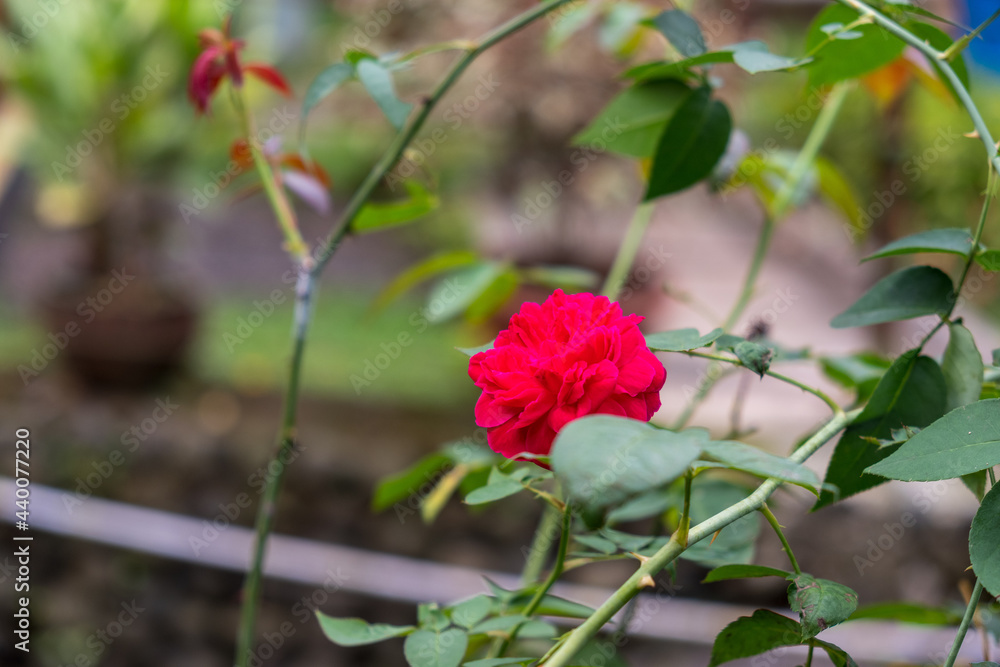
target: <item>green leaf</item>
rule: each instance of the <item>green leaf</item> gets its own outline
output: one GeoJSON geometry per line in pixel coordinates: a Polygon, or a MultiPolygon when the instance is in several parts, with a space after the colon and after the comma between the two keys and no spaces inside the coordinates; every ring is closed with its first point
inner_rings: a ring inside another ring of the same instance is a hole
{"type": "Polygon", "coordinates": [[[418,605],[418,625],[422,628],[437,631],[443,630],[450,626],[450,622],[448,618],[437,603],[431,602],[418,605]]]}
{"type": "Polygon", "coordinates": [[[987,250],[977,254],[975,258],[976,262],[987,271],[994,272],[1000,271],[1000,250],[987,250]]]}
{"type": "Polygon", "coordinates": [[[411,104],[402,102],[396,95],[391,72],[383,65],[373,58],[366,58],[359,61],[356,66],[356,71],[358,78],[390,122],[397,130],[402,128],[412,108],[411,104]]]}
{"type": "Polygon", "coordinates": [[[457,350],[470,357],[474,356],[479,353],[493,349],[495,341],[495,339],[480,346],[471,348],[466,348],[456,347],[457,350]]]}
{"type": "Polygon", "coordinates": [[[520,628],[517,634],[518,638],[529,639],[554,639],[560,634],[559,630],[552,624],[548,622],[535,619],[532,619],[523,624],[520,628]]]}
{"type": "Polygon", "coordinates": [[[598,535],[575,535],[574,540],[578,543],[583,545],[601,554],[610,555],[616,553],[618,549],[617,545],[613,542],[605,538],[598,535]]]}
{"type": "Polygon", "coordinates": [[[842,649],[831,643],[822,640],[814,639],[814,643],[816,646],[824,649],[835,667],[858,667],[857,663],[842,649]]]}
{"type": "Polygon", "coordinates": [[[483,620],[491,613],[493,604],[491,599],[485,595],[479,595],[459,603],[451,607],[451,619],[455,624],[468,629],[474,626],[483,620]]]}
{"type": "Polygon", "coordinates": [[[461,314],[495,283],[498,277],[509,269],[501,263],[481,262],[460,270],[441,279],[432,289],[429,295],[425,314],[428,321],[432,323],[439,323],[447,321],[461,314]]]}
{"type": "Polygon", "coordinates": [[[734,54],[741,50],[757,52],[769,52],[766,44],[758,40],[751,40],[723,47],[718,50],[672,62],[656,61],[639,65],[631,68],[621,75],[625,78],[641,81],[672,79],[689,75],[690,68],[697,66],[730,63],[734,63],[734,54]]]}
{"type": "Polygon", "coordinates": [[[360,618],[334,618],[317,611],[315,613],[324,634],[331,642],[341,646],[360,646],[380,642],[390,638],[403,636],[409,634],[415,630],[415,626],[396,626],[384,624],[370,624],[360,618]]]}
{"type": "Polygon", "coordinates": [[[987,489],[987,470],[980,471],[966,474],[961,476],[962,482],[974,495],[978,501],[981,501],[985,494],[987,489]]]}
{"type": "Polygon", "coordinates": [[[476,263],[479,259],[475,253],[468,251],[448,251],[433,256],[410,267],[396,277],[378,296],[372,306],[372,310],[380,310],[407,291],[424,281],[437,275],[476,263]]]}
{"type": "MultiPolygon", "coordinates": [[[[820,86],[858,77],[875,70],[891,62],[901,55],[905,45],[901,40],[876,26],[870,24],[859,26],[855,29],[861,36],[856,40],[835,40],[827,44],[815,53],[815,62],[810,65],[809,76],[812,85],[820,86]]],[[[849,24],[860,16],[855,10],[839,5],[830,5],[818,14],[809,27],[806,42],[807,53],[829,39],[823,27],[831,23],[849,24]]]]}
{"type": "Polygon", "coordinates": [[[1000,399],[986,399],[954,410],[924,428],[897,449],[887,458],[868,468],[868,472],[890,478],[906,481],[934,481],[954,478],[988,468],[1000,463],[1000,399]]]}
{"type": "Polygon", "coordinates": [[[520,275],[514,268],[501,265],[501,269],[493,280],[468,306],[465,312],[465,318],[471,323],[483,323],[499,311],[520,285],[520,275]]]}
{"type": "Polygon", "coordinates": [[[801,574],[793,577],[788,596],[791,609],[799,614],[803,638],[808,639],[816,636],[819,632],[847,620],[857,609],[858,594],[848,587],[833,581],[813,577],[807,574],[801,574]]]}
{"type": "MultiPolygon", "coordinates": [[[[568,618],[587,618],[593,614],[595,610],[588,606],[553,595],[545,594],[540,602],[535,613],[540,616],[552,616],[568,618]]],[[[516,600],[510,607],[512,611],[520,611],[530,602],[530,598],[526,594],[523,605],[516,600]]]]}
{"type": "Polygon", "coordinates": [[[525,663],[537,661],[537,657],[508,657],[504,658],[487,658],[463,663],[463,667],[507,667],[513,665],[524,665],[525,663]]]}
{"type": "Polygon", "coordinates": [[[905,623],[935,625],[958,625],[962,616],[948,609],[903,602],[887,602],[868,605],[858,608],[851,616],[849,620],[861,620],[868,619],[873,620],[888,619],[905,623]]]}
{"type": "Polygon", "coordinates": [[[721,328],[717,328],[701,337],[697,329],[690,328],[675,330],[645,335],[647,346],[654,351],[666,351],[675,352],[692,350],[709,346],[724,333],[721,328]]]}
{"type": "Polygon", "coordinates": [[[441,512],[464,478],[471,470],[470,466],[463,464],[458,464],[441,477],[435,486],[422,499],[420,506],[421,517],[425,523],[431,524],[441,512]]]}
{"type": "Polygon", "coordinates": [[[783,578],[791,576],[790,572],[768,567],[756,565],[731,564],[718,567],[710,571],[702,581],[702,583],[709,583],[726,580],[746,578],[754,578],[772,576],[783,578]]]}
{"type": "Polygon", "coordinates": [[[600,280],[598,274],[592,270],[567,266],[543,266],[526,267],[521,270],[522,279],[526,282],[572,291],[593,289],[599,285],[600,280]]]}
{"type": "Polygon", "coordinates": [[[354,67],[352,63],[343,62],[334,64],[321,71],[310,85],[304,97],[301,113],[301,118],[305,119],[311,110],[323,99],[345,82],[352,78],[354,74],[354,67]]]}
{"type": "Polygon", "coordinates": [[[604,145],[609,151],[634,157],[651,157],[656,149],[658,141],[669,121],[681,105],[691,94],[691,88],[673,79],[635,84],[617,95],[591,123],[572,140],[575,145],[604,145]]]}
{"type": "Polygon", "coordinates": [[[863,262],[878,258],[907,254],[922,253],[948,253],[967,257],[972,249],[974,239],[967,229],[953,228],[935,229],[913,234],[891,242],[872,254],[864,258],[863,262]]]}
{"type": "Polygon", "coordinates": [[[929,266],[915,266],[900,270],[880,280],[849,308],[831,321],[833,328],[844,328],[865,326],[935,314],[946,315],[955,299],[952,281],[943,271],[929,266]]]}
{"type": "Polygon", "coordinates": [[[942,359],[942,371],[944,375],[947,389],[946,412],[967,405],[978,400],[982,391],[984,367],[983,360],[970,331],[959,322],[949,324],[949,342],[942,359]]]}
{"type": "Polygon", "coordinates": [[[925,356],[918,356],[917,350],[911,350],[900,356],[883,376],[863,411],[846,430],[834,450],[823,485],[832,485],[839,489],[839,497],[825,488],[813,510],[817,509],[885,482],[885,477],[866,473],[865,469],[887,457],[895,450],[895,446],[881,448],[865,438],[892,439],[892,430],[901,426],[925,427],[944,413],[945,389],[944,377],[935,361],[925,356]]]}
{"type": "Polygon", "coordinates": [[[392,476],[382,479],[376,488],[372,503],[373,510],[379,512],[417,493],[418,489],[425,484],[436,482],[439,477],[434,474],[451,463],[451,458],[438,452],[425,457],[404,471],[392,476]]]}
{"type": "Polygon", "coordinates": [[[848,181],[837,166],[822,156],[815,158],[814,167],[818,181],[819,191],[827,200],[847,218],[854,231],[863,233],[866,228],[860,214],[862,208],[859,204],[852,188],[848,181]]]}
{"type": "Polygon", "coordinates": [[[1000,485],[994,485],[985,496],[973,520],[969,537],[970,558],[974,572],[988,592],[995,597],[1000,596],[1000,485]]]}
{"type": "Polygon", "coordinates": [[[733,660],[755,656],[779,647],[799,645],[801,641],[801,627],[797,621],[768,610],[758,609],[749,617],[742,617],[731,623],[716,637],[713,647],[709,667],[713,667],[733,660]]]}
{"type": "Polygon", "coordinates": [[[526,616],[518,614],[512,614],[488,619],[474,626],[469,632],[470,634],[505,633],[509,633],[513,628],[526,622],[531,619],[526,616]]]}
{"type": "Polygon", "coordinates": [[[644,197],[646,201],[685,189],[707,177],[725,152],[731,130],[731,120],[727,107],[720,101],[712,99],[710,88],[704,87],[693,92],[679,107],[660,137],[650,171],[648,188],[644,197]]]}
{"type": "Polygon", "coordinates": [[[857,401],[862,402],[867,401],[880,379],[891,364],[889,360],[871,353],[860,353],[848,357],[830,358],[821,358],[821,362],[824,373],[839,384],[847,388],[857,390],[857,401]]]}
{"type": "Polygon", "coordinates": [[[609,512],[607,516],[607,522],[611,524],[631,521],[660,514],[677,502],[670,490],[657,489],[639,495],[621,504],[609,512]]]}
{"type": "Polygon", "coordinates": [[[733,62],[742,69],[751,74],[795,69],[801,66],[812,62],[812,58],[792,58],[771,53],[766,51],[744,50],[738,50],[733,53],[733,62]]]}
{"type": "Polygon", "coordinates": [[[674,9],[662,12],[652,19],[653,26],[685,57],[693,57],[706,53],[706,48],[704,38],[696,21],[687,13],[678,9],[674,9]]]}
{"type": "MultiPolygon", "coordinates": [[[[680,557],[707,567],[716,567],[729,564],[748,564],[753,560],[755,543],[760,531],[760,522],[756,513],[751,512],[725,527],[713,538],[709,537],[689,546],[680,557]]],[[[691,520],[692,526],[705,520],[747,497],[750,493],[746,488],[724,480],[698,477],[693,481],[691,497],[691,520]]]]}
{"type": "Polygon", "coordinates": [[[738,343],[733,347],[733,351],[742,364],[747,368],[757,374],[762,378],[769,368],[773,355],[773,350],[756,342],[744,340],[738,343]]]}
{"type": "Polygon", "coordinates": [[[690,436],[656,428],[644,422],[608,415],[592,415],[571,421],[559,432],[551,451],[551,466],[557,477],[563,481],[569,498],[594,508],[616,505],[630,496],[664,485],[683,475],[690,463],[698,457],[701,450],[698,440],[690,436]]]}
{"type": "Polygon", "coordinates": [[[525,489],[524,485],[519,481],[511,478],[494,468],[491,472],[487,485],[479,488],[469,494],[465,499],[466,504],[473,505],[488,503],[513,495],[525,489]]]}
{"type": "Polygon", "coordinates": [[[420,629],[414,632],[407,639],[404,644],[404,655],[410,667],[457,667],[462,663],[468,643],[468,637],[466,631],[455,628],[441,632],[420,629]]]}
{"type": "Polygon", "coordinates": [[[404,183],[409,198],[389,203],[368,203],[362,209],[351,225],[351,230],[356,233],[366,233],[398,226],[412,222],[426,215],[436,209],[440,204],[439,197],[427,190],[420,182],[410,180],[404,183]]]}
{"type": "Polygon", "coordinates": [[[817,494],[822,484],[816,473],[802,465],[784,457],[779,457],[747,444],[735,441],[712,441],[703,445],[704,452],[731,469],[740,470],[763,478],[772,477],[801,486],[817,494]]]}

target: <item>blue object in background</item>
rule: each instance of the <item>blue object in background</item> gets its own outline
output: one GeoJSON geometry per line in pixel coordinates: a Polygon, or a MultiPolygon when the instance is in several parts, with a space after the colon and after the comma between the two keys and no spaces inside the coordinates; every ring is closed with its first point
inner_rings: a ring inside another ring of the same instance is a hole
{"type": "MultiPolygon", "coordinates": [[[[1000,76],[1000,19],[997,19],[976,38],[971,43],[966,53],[978,68],[985,69],[995,76],[1000,76]]],[[[1000,0],[964,0],[967,25],[973,29],[988,19],[1000,6],[1000,0]]]]}

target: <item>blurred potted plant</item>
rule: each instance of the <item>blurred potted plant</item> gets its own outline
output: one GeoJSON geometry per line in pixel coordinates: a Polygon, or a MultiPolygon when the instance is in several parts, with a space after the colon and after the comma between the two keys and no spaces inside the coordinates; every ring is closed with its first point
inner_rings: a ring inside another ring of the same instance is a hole
{"type": "Polygon", "coordinates": [[[184,66],[198,49],[191,28],[212,17],[208,3],[156,0],[109,0],[98,3],[39,3],[15,0],[6,9],[8,55],[0,63],[0,73],[10,94],[32,120],[35,130],[22,159],[36,181],[36,213],[42,224],[78,232],[84,241],[83,259],[71,280],[63,279],[41,306],[49,331],[70,332],[63,355],[71,368],[84,379],[98,384],[143,385],[157,381],[180,364],[195,330],[196,306],[185,291],[165,280],[161,250],[169,222],[177,215],[170,198],[170,181],[184,161],[186,146],[190,146],[190,112],[184,99],[184,66]]]}

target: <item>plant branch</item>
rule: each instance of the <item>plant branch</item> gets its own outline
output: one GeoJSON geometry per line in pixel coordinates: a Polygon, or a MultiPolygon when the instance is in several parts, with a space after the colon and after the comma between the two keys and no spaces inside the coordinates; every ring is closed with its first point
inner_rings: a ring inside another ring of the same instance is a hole
{"type": "Polygon", "coordinates": [[[800,575],[802,572],[783,531],[782,527],[765,502],[761,507],[760,511],[764,516],[778,537],[789,560],[795,574],[800,575]]]}
{"type": "Polygon", "coordinates": [[[403,129],[398,132],[382,157],[374,166],[347,204],[330,234],[323,243],[313,271],[318,275],[328,262],[346,235],[350,233],[352,224],[378,185],[398,161],[409,144],[421,130],[433,109],[475,59],[492,46],[543,16],[572,0],[551,0],[534,7],[467,45],[464,55],[453,65],[433,92],[423,103],[416,114],[411,115],[403,129]]]}
{"type": "Polygon", "coordinates": [[[551,549],[552,534],[558,529],[560,518],[560,512],[552,505],[546,502],[543,506],[543,513],[535,532],[525,564],[522,571],[521,580],[522,586],[527,586],[535,583],[543,570],[547,556],[551,549]]]}
{"type": "MultiPolygon", "coordinates": [[[[643,578],[654,576],[679,556],[685,549],[676,539],[676,533],[668,543],[647,560],[643,561],[633,575],[621,586],[586,620],[572,632],[544,664],[545,667],[564,667],[583,646],[631,599],[641,590],[643,578]]],[[[697,543],[745,515],[758,510],[781,484],[779,480],[768,478],[750,496],[691,528],[688,537],[688,545],[697,543]]],[[[800,464],[814,453],[860,414],[862,410],[859,409],[835,415],[788,458],[800,464]]]]}
{"type": "Polygon", "coordinates": [[[979,578],[977,578],[966,609],[958,629],[955,640],[952,644],[948,657],[943,667],[954,667],[955,662],[964,640],[981,596],[983,590],[983,586],[979,578]]]}
{"type": "Polygon", "coordinates": [[[655,206],[655,202],[645,202],[638,206],[630,222],[625,235],[620,245],[613,263],[602,289],[601,294],[613,301],[617,300],[640,247],[642,239],[647,229],[655,206]]]}
{"type": "Polygon", "coordinates": [[[996,145],[987,127],[983,118],[968,92],[946,58],[946,53],[940,52],[918,37],[914,35],[894,21],[879,12],[861,0],[836,0],[839,2],[871,17],[876,23],[925,55],[934,61],[948,80],[973,123],[979,138],[986,150],[988,158],[995,170],[1000,172],[1000,156],[996,145]]]}

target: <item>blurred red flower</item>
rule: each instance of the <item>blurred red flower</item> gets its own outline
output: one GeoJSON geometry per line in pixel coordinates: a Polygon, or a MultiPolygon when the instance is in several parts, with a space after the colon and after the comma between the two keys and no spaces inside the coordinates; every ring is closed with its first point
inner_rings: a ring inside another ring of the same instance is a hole
{"type": "Polygon", "coordinates": [[[278,70],[268,65],[259,63],[240,64],[239,52],[245,45],[244,40],[235,40],[230,37],[231,17],[227,17],[221,31],[213,28],[203,30],[198,34],[202,50],[196,59],[191,69],[188,86],[188,96],[199,113],[207,113],[211,98],[225,77],[229,77],[233,85],[237,87],[242,86],[244,73],[256,77],[286,96],[291,96],[291,89],[278,70]]]}
{"type": "Polygon", "coordinates": [[[487,428],[489,447],[509,459],[523,453],[546,457],[558,432],[568,421],[591,414],[610,414],[648,421],[660,406],[659,392],[667,378],[663,365],[649,349],[637,325],[643,318],[636,315],[623,316],[619,303],[588,293],[568,295],[557,289],[543,304],[526,303],[496,339],[493,349],[475,354],[470,361],[469,375],[483,392],[476,406],[476,424],[487,428]]]}

